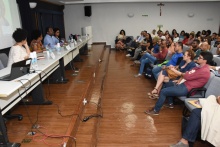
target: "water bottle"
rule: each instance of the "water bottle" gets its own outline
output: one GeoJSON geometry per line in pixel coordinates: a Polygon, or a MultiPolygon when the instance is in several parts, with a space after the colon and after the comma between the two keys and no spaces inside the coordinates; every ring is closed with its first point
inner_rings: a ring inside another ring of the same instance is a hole
{"type": "Polygon", "coordinates": [[[38,68],[37,59],[37,55],[35,51],[31,53],[32,63],[31,65],[34,70],[36,70],[38,68]]]}
{"type": "Polygon", "coordinates": [[[60,43],[57,43],[56,47],[57,53],[59,56],[61,54],[60,50],[61,46],[60,48],[60,43]]]}

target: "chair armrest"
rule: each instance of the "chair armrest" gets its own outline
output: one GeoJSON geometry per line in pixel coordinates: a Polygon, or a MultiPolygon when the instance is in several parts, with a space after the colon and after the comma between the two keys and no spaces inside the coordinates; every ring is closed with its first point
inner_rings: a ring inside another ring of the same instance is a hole
{"type": "MultiPolygon", "coordinates": [[[[189,91],[187,95],[187,98],[194,97],[195,98],[197,97],[192,96],[193,93],[199,91],[203,91],[204,93],[203,97],[205,97],[205,94],[207,89],[203,87],[201,88],[194,88],[189,91]]],[[[201,97],[202,96],[198,97],[201,98],[201,97]]]]}

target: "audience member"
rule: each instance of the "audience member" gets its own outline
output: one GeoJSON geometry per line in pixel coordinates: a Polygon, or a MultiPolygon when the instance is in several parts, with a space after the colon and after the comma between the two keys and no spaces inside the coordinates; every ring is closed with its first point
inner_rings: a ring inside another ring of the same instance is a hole
{"type": "Polygon", "coordinates": [[[116,40],[115,49],[122,50],[126,47],[125,46],[126,34],[124,30],[122,30],[118,33],[120,34],[118,35],[116,40]]]}
{"type": "Polygon", "coordinates": [[[190,46],[191,46],[194,39],[194,35],[195,34],[191,33],[190,32],[188,40],[185,44],[185,45],[190,46]]]}
{"type": "MultiPolygon", "coordinates": [[[[153,51],[156,47],[155,48],[151,50],[151,54],[147,53],[142,56],[140,60],[141,65],[139,71],[140,72],[136,75],[134,76],[137,77],[138,77],[142,75],[145,65],[145,64],[149,63],[150,64],[154,64],[157,60],[161,60],[165,59],[166,56],[168,51],[166,46],[166,42],[167,41],[163,40],[160,46],[160,50],[159,53],[154,53],[153,51]]],[[[154,38],[153,40],[155,40],[154,38]]]]}
{"type": "Polygon", "coordinates": [[[179,41],[179,34],[178,33],[174,33],[173,38],[173,42],[175,43],[179,41]]]}
{"type": "Polygon", "coordinates": [[[184,36],[184,38],[182,42],[183,44],[187,44],[189,36],[189,33],[185,33],[184,36]]]}
{"type": "MultiPolygon", "coordinates": [[[[183,44],[181,42],[177,42],[175,45],[175,54],[173,55],[172,56],[170,60],[166,65],[167,66],[176,66],[177,62],[179,58],[179,57],[183,57],[183,50],[182,52],[183,44]]],[[[152,70],[152,72],[156,80],[157,80],[159,74],[162,69],[163,68],[160,66],[155,66],[152,70]]],[[[164,66],[162,67],[164,68],[166,67],[164,66]]]]}
{"type": "Polygon", "coordinates": [[[181,42],[184,38],[185,32],[185,31],[183,30],[181,31],[179,37],[181,42]]]}
{"type": "Polygon", "coordinates": [[[45,48],[42,43],[41,40],[42,42],[43,36],[42,38],[42,33],[38,30],[34,30],[32,33],[32,40],[30,46],[31,51],[36,51],[37,53],[42,52],[46,49],[45,48]]]}
{"type": "Polygon", "coordinates": [[[189,142],[195,142],[197,136],[200,129],[202,129],[201,132],[201,137],[203,140],[207,140],[206,139],[215,146],[219,146],[219,127],[210,127],[211,120],[212,119],[213,121],[215,117],[216,118],[212,125],[218,126],[219,124],[219,118],[218,120],[219,113],[218,115],[219,110],[220,100],[220,96],[219,96],[216,98],[213,94],[206,99],[200,99],[200,104],[202,105],[202,109],[199,108],[193,109],[191,113],[185,128],[184,128],[183,132],[182,137],[177,144],[170,145],[170,147],[189,147],[189,142]],[[210,123],[206,124],[208,120],[210,123]],[[212,134],[213,130],[215,135],[212,134]],[[205,126],[208,125],[210,126],[205,126]],[[215,108],[215,112],[214,110],[215,108]]]}
{"type": "Polygon", "coordinates": [[[172,36],[173,38],[176,33],[177,35],[177,33],[176,29],[173,29],[172,32],[172,36]]]}
{"type": "MultiPolygon", "coordinates": [[[[194,56],[194,51],[190,50],[187,50],[184,54],[183,59],[179,65],[180,66],[173,67],[175,66],[167,67],[167,70],[166,70],[162,70],[159,75],[156,85],[154,89],[151,93],[148,93],[149,97],[149,98],[154,99],[159,96],[158,95],[163,85],[163,82],[168,82],[170,81],[169,77],[169,73],[166,71],[168,70],[172,70],[177,76],[176,75],[176,79],[172,79],[172,80],[176,80],[179,79],[183,72],[184,73],[190,70],[196,66],[195,62],[193,61],[195,54],[194,56]]],[[[173,108],[173,103],[171,98],[168,104],[168,106],[173,108]]],[[[173,83],[172,81],[171,83],[173,83]]]]}
{"type": "Polygon", "coordinates": [[[29,45],[28,47],[27,40],[27,34],[28,34],[26,30],[20,28],[16,29],[13,33],[12,36],[14,39],[16,43],[11,48],[9,54],[8,65],[6,66],[11,66],[12,63],[13,65],[13,63],[21,61],[29,58],[30,54],[29,45]]]}
{"type": "Polygon", "coordinates": [[[200,54],[202,51],[205,52],[209,52],[209,44],[207,42],[203,42],[200,47],[202,49],[199,49],[195,52],[196,56],[195,55],[194,61],[197,62],[199,58],[200,54]]]}
{"type": "Polygon", "coordinates": [[[218,45],[217,46],[216,54],[219,55],[220,55],[220,44],[218,45]]]}
{"type": "Polygon", "coordinates": [[[151,35],[152,38],[157,37],[156,31],[157,30],[153,29],[151,35]]]}
{"type": "Polygon", "coordinates": [[[137,59],[139,54],[140,54],[141,51],[147,51],[145,50],[152,47],[152,39],[150,34],[148,33],[146,32],[148,31],[144,31],[145,40],[144,38],[142,41],[141,43],[140,41],[140,46],[139,47],[135,49],[134,55],[131,59],[132,61],[133,59],[133,61],[137,59]]]}
{"type": "Polygon", "coordinates": [[[204,30],[203,29],[201,34],[203,38],[204,37],[206,36],[206,31],[204,30]]]}
{"type": "MultiPolygon", "coordinates": [[[[198,39],[194,39],[192,43],[192,44],[189,49],[194,51],[195,52],[200,49],[200,41],[198,39]]],[[[195,57],[197,57],[196,55],[195,57]]],[[[198,55],[199,57],[199,54],[198,55]]]]}
{"type": "Polygon", "coordinates": [[[145,37],[143,35],[144,31],[141,31],[140,35],[137,39],[137,40],[134,41],[136,42],[141,42],[145,37]]]}
{"type": "Polygon", "coordinates": [[[209,52],[201,52],[201,53],[199,57],[199,60],[196,62],[199,63],[199,66],[194,68],[191,70],[181,74],[182,77],[183,75],[183,80],[182,80],[174,86],[163,88],[160,92],[158,101],[156,103],[155,107],[149,110],[147,110],[144,112],[150,115],[159,115],[159,112],[163,105],[166,99],[166,98],[170,97],[179,96],[186,96],[191,89],[195,88],[199,88],[204,86],[208,81],[210,77],[210,71],[209,66],[208,64],[212,61],[213,57],[213,55],[209,52]]]}

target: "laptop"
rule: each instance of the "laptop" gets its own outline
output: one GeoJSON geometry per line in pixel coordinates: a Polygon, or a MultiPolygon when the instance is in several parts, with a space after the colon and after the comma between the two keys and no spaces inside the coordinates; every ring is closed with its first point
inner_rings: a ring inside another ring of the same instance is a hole
{"type": "Polygon", "coordinates": [[[20,77],[29,73],[30,73],[31,59],[30,57],[29,59],[23,60],[12,64],[11,69],[11,70],[10,74],[2,77],[0,77],[0,81],[10,81],[20,77]]]}

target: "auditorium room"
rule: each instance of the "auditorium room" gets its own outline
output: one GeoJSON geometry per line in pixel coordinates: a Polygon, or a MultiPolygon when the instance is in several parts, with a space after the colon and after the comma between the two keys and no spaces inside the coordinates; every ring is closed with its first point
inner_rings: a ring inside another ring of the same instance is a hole
{"type": "Polygon", "coordinates": [[[215,0],[0,0],[0,128],[0,147],[220,147],[220,45],[220,0],[215,0]]]}

